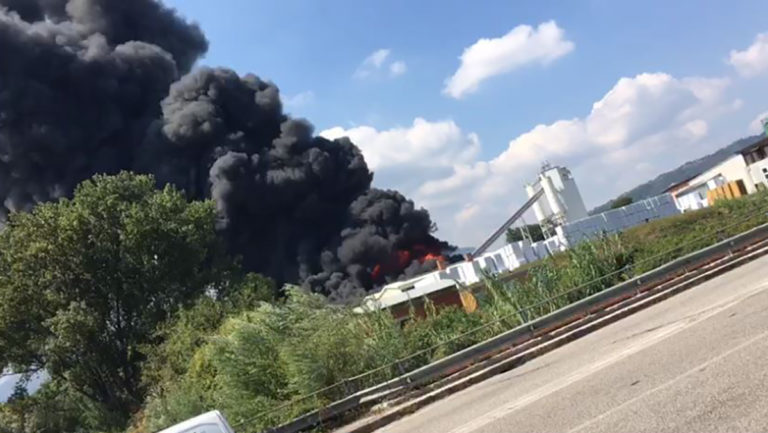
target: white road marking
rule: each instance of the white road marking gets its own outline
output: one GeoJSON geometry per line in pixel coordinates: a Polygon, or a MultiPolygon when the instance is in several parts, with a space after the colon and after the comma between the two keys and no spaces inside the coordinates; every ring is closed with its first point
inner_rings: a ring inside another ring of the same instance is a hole
{"type": "Polygon", "coordinates": [[[552,382],[508,404],[498,408],[452,430],[448,433],[471,433],[485,426],[505,417],[511,413],[593,374],[630,356],[664,340],[719,313],[768,288],[768,284],[764,282],[751,291],[730,297],[714,307],[710,307],[700,311],[701,315],[697,314],[687,320],[674,323],[642,338],[631,346],[607,358],[578,370],[556,382],[552,382]]]}

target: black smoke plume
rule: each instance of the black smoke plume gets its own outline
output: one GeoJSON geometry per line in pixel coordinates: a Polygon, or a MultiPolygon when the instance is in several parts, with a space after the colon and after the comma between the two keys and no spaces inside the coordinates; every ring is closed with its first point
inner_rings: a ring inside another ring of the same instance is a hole
{"type": "Polygon", "coordinates": [[[242,77],[227,69],[201,68],[188,73],[209,46],[200,29],[155,0],[0,0],[0,222],[12,211],[28,211],[34,204],[70,195],[77,183],[97,173],[114,173],[125,168],[155,174],[160,183],[171,183],[186,191],[190,199],[213,198],[219,211],[219,230],[233,252],[242,257],[245,268],[271,276],[279,282],[300,282],[312,290],[345,300],[412,272],[433,267],[435,257],[451,247],[430,235],[435,230],[428,213],[395,191],[371,189],[372,176],[358,148],[347,139],[329,140],[314,135],[312,126],[306,121],[284,115],[277,86],[252,75],[242,77]]]}
{"type": "Polygon", "coordinates": [[[53,0],[0,0],[1,4],[15,9],[0,10],[0,197],[0,220],[10,211],[25,211],[36,203],[68,196],[78,183],[96,173],[111,173],[131,167],[138,143],[142,141],[148,126],[159,113],[158,101],[167,95],[168,88],[205,51],[207,44],[199,28],[187,24],[156,2],[149,0],[116,1],[112,0],[72,0],[68,2],[53,0]]]}

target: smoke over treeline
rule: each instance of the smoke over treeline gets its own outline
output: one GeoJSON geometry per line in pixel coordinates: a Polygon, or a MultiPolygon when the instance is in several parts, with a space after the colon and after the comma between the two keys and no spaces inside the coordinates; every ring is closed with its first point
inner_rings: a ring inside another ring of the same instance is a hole
{"type": "Polygon", "coordinates": [[[281,282],[300,282],[315,291],[342,299],[403,275],[435,265],[428,259],[451,247],[431,236],[433,225],[428,214],[397,192],[371,189],[372,176],[358,148],[347,139],[329,140],[314,135],[311,123],[284,114],[277,86],[252,75],[241,77],[229,69],[190,68],[207,51],[208,43],[199,26],[187,22],[157,0],[0,0],[0,224],[11,211],[27,211],[37,203],[69,196],[78,183],[96,173],[113,173],[126,169],[155,174],[160,183],[173,183],[193,199],[214,198],[220,213],[220,232],[233,252],[241,256],[246,269],[266,274],[281,282]]]}

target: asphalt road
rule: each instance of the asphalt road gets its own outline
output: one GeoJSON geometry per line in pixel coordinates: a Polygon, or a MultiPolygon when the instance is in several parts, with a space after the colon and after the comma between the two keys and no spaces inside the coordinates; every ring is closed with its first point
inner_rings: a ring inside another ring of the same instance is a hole
{"type": "Polygon", "coordinates": [[[448,433],[567,432],[747,432],[768,431],[768,257],[763,257],[549,353],[507,373],[502,374],[435,403],[380,430],[387,433],[424,432],[448,433]]]}

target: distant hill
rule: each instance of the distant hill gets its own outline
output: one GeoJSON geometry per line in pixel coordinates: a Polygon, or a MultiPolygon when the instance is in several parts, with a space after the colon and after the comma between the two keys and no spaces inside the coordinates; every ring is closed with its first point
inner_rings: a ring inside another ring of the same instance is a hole
{"type": "MultiPolygon", "coordinates": [[[[763,138],[762,134],[738,140],[725,147],[722,148],[713,153],[692,161],[687,162],[673,170],[664,173],[651,180],[632,189],[618,196],[629,196],[635,201],[640,200],[661,194],[665,190],[670,186],[676,183],[681,182],[694,176],[715,166],[737,152],[751,145],[763,138]]],[[[617,197],[593,209],[590,214],[600,213],[606,210],[610,209],[611,204],[617,197]]]]}

